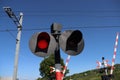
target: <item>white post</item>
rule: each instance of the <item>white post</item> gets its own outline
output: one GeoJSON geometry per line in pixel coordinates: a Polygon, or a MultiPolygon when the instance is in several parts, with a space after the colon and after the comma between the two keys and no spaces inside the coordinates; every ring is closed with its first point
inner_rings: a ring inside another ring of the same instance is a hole
{"type": "Polygon", "coordinates": [[[20,23],[17,28],[18,30],[16,42],[16,47],[15,56],[14,69],[13,80],[17,80],[17,76],[18,62],[19,52],[20,44],[21,34],[22,28],[23,14],[24,13],[20,13],[20,18],[19,23],[20,23]]]}

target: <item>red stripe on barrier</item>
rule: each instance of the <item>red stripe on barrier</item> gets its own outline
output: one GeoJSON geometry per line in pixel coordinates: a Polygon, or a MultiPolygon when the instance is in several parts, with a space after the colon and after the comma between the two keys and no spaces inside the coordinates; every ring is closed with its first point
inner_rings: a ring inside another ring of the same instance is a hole
{"type": "Polygon", "coordinates": [[[60,72],[56,72],[56,80],[62,80],[62,73],[60,72]]]}

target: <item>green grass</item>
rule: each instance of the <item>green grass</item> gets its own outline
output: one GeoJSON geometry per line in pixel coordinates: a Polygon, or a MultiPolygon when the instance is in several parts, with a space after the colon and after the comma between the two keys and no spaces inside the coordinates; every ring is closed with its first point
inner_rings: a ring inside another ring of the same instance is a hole
{"type": "MultiPolygon", "coordinates": [[[[101,75],[104,75],[100,73],[99,72],[96,68],[95,70],[90,70],[82,73],[74,74],[70,76],[65,77],[64,80],[101,80],[101,75]]],[[[114,73],[114,80],[119,80],[120,78],[120,64],[116,64],[115,66],[114,73]]]]}

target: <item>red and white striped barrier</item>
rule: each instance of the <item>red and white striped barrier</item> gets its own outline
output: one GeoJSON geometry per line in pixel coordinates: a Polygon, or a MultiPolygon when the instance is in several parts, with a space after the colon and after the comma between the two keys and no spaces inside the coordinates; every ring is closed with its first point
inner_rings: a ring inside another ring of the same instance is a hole
{"type": "Polygon", "coordinates": [[[69,54],[66,60],[66,62],[63,72],[64,75],[65,73],[65,72],[67,68],[68,64],[70,60],[70,56],[71,57],[69,54]]]}
{"type": "Polygon", "coordinates": [[[117,33],[115,44],[114,49],[114,54],[113,55],[111,68],[110,74],[113,74],[114,66],[115,62],[116,54],[118,43],[119,33],[117,33]]]}
{"type": "Polygon", "coordinates": [[[104,67],[109,67],[111,65],[108,64],[108,60],[104,60],[102,63],[99,61],[95,62],[98,64],[97,69],[101,68],[103,64],[104,67]]]}
{"type": "Polygon", "coordinates": [[[68,55],[68,57],[67,57],[65,66],[63,70],[63,75],[62,80],[64,77],[64,75],[67,69],[68,64],[70,60],[70,57],[72,56],[68,55]]]}
{"type": "Polygon", "coordinates": [[[50,73],[56,72],[55,71],[55,67],[50,66],[50,73]]]}
{"type": "Polygon", "coordinates": [[[65,72],[66,72],[68,64],[70,60],[70,56],[71,57],[69,54],[66,60],[65,66],[62,66],[60,67],[64,69],[62,71],[58,69],[55,69],[55,67],[50,66],[50,73],[52,73],[56,71],[56,80],[63,80],[65,72]]]}
{"type": "Polygon", "coordinates": [[[99,61],[95,62],[98,64],[97,69],[100,69],[101,65],[101,62],[99,61]]]}

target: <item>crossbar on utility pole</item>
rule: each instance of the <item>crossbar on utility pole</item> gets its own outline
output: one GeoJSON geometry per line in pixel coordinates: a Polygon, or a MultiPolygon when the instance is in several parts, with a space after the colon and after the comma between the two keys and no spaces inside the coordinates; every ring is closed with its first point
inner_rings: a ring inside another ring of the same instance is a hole
{"type": "Polygon", "coordinates": [[[13,20],[17,27],[18,31],[16,41],[16,45],[15,58],[14,67],[13,80],[17,80],[17,76],[18,64],[19,53],[20,45],[21,34],[22,28],[23,14],[24,13],[20,13],[20,18],[18,19],[12,11],[13,10],[9,7],[4,7],[5,12],[7,13],[9,17],[13,20]]]}

